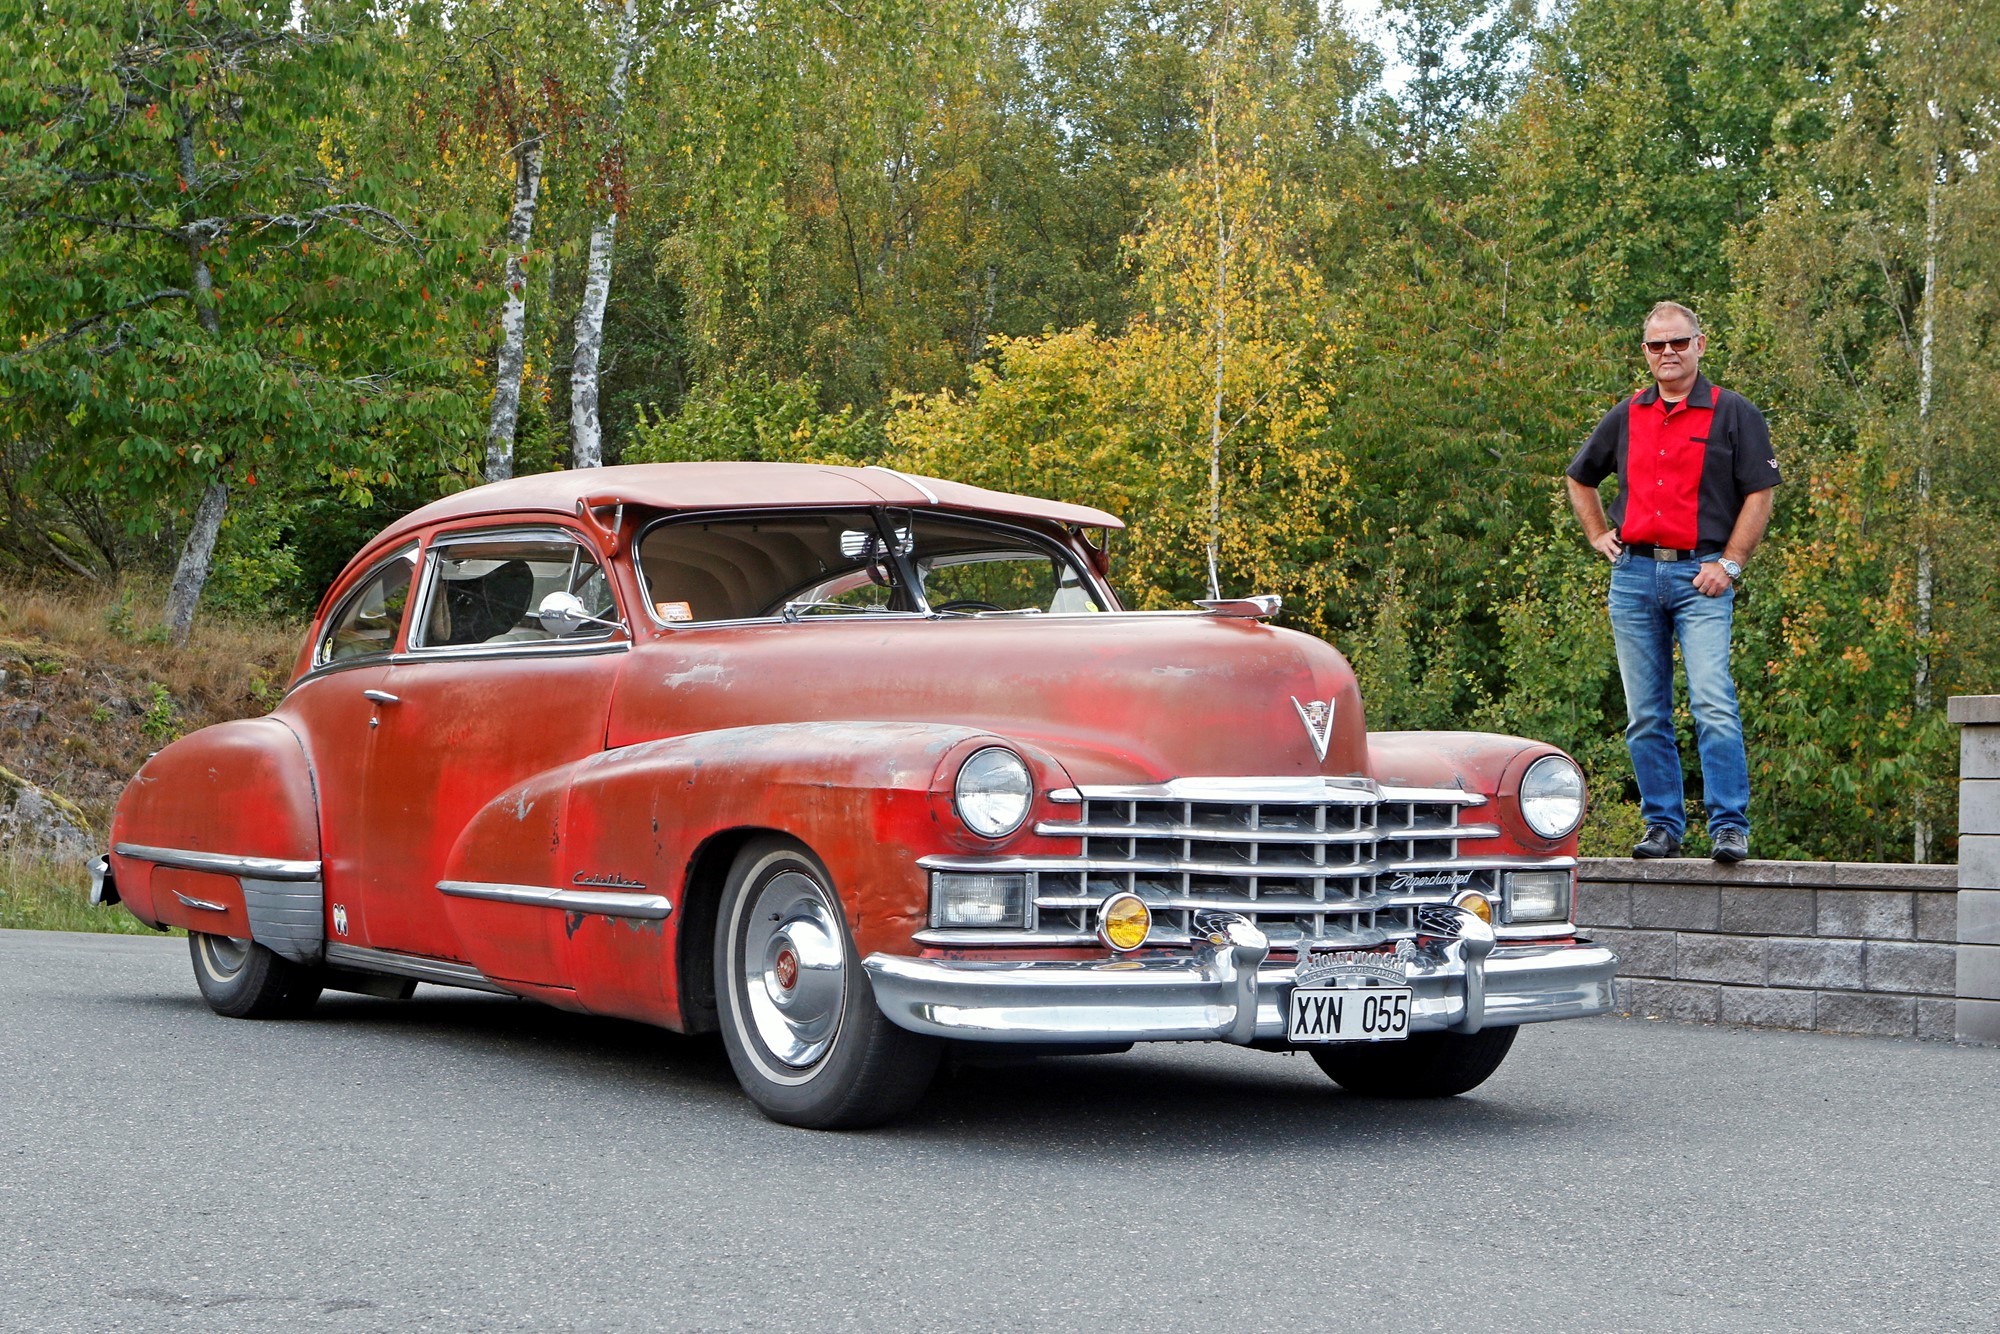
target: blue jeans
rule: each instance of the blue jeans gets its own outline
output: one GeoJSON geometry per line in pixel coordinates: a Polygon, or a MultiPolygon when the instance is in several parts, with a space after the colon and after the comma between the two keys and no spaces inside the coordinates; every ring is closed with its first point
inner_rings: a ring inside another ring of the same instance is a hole
{"type": "Polygon", "coordinates": [[[1625,554],[1614,565],[1608,603],[1628,711],[1627,741],[1640,793],[1643,819],[1648,826],[1665,825],[1679,839],[1686,827],[1682,766],[1673,721],[1673,651],[1677,639],[1687,675],[1710,832],[1732,827],[1748,832],[1749,776],[1737,701],[1729,665],[1734,589],[1712,598],[1695,589],[1693,580],[1700,567],[1697,561],[1665,562],[1625,554]]]}

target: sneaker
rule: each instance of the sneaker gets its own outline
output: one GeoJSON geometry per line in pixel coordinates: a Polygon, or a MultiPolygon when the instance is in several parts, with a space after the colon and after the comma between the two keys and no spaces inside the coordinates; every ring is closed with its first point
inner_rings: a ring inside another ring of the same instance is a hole
{"type": "Polygon", "coordinates": [[[1638,859],[1657,859],[1677,857],[1681,849],[1680,837],[1669,827],[1661,824],[1647,826],[1644,837],[1633,849],[1632,856],[1638,859]]]}
{"type": "Polygon", "coordinates": [[[1744,861],[1749,855],[1747,831],[1731,827],[1715,830],[1712,835],[1712,859],[1718,863],[1731,864],[1744,861]]]}

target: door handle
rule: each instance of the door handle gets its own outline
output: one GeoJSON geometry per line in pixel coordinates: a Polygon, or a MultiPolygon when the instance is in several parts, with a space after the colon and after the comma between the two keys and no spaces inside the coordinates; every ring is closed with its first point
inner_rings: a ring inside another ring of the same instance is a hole
{"type": "Polygon", "coordinates": [[[371,688],[364,690],[364,698],[380,704],[395,704],[400,702],[399,697],[385,691],[371,688]]]}

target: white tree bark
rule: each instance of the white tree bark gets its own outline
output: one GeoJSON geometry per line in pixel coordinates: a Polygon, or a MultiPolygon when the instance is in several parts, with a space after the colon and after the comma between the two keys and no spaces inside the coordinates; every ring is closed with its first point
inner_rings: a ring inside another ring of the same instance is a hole
{"type": "Polygon", "coordinates": [[[513,202],[507,234],[508,252],[504,271],[505,293],[496,382],[487,438],[485,477],[489,482],[512,477],[525,355],[525,292],[524,261],[529,245],[542,178],[543,139],[535,133],[514,148],[516,173],[513,202]]]}
{"type": "MultiPolygon", "coordinates": [[[[593,228],[589,247],[584,294],[576,320],[571,375],[573,466],[579,468],[602,466],[602,433],[599,409],[599,381],[604,319],[611,283],[616,232],[619,219],[615,181],[607,174],[601,181],[607,197],[606,213],[593,228]]],[[[617,22],[608,95],[612,139],[606,150],[609,158],[623,143],[617,130],[625,106],[630,70],[638,43],[637,0],[624,0],[617,22]]]]}
{"type": "MultiPolygon", "coordinates": [[[[1917,648],[1914,687],[1914,710],[1920,715],[1930,710],[1932,702],[1930,645],[1934,594],[1933,555],[1929,525],[1932,484],[1932,407],[1934,384],[1934,352],[1938,271],[1940,193],[1945,168],[1941,154],[1926,158],[1931,168],[1926,200],[1925,268],[1919,349],[1918,417],[1916,623],[1917,648]]],[[[1914,827],[1913,860],[1921,864],[1929,860],[1930,828],[1921,805],[1914,827]]]]}

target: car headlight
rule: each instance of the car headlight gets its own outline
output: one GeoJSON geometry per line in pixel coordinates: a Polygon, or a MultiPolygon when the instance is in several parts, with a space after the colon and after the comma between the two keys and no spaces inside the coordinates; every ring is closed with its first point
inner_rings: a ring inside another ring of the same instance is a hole
{"type": "Polygon", "coordinates": [[[1506,913],[1508,923],[1546,923],[1565,922],[1569,919],[1572,894],[1572,873],[1566,870],[1516,871],[1507,874],[1506,913]]]}
{"type": "Polygon", "coordinates": [[[1531,764],[1522,778],[1518,797],[1523,818],[1531,830],[1544,839],[1559,839],[1574,831],[1583,816],[1585,791],[1583,777],[1575,763],[1562,755],[1547,755],[1531,764]]]}
{"type": "Polygon", "coordinates": [[[987,747],[972,754],[961,767],[955,784],[954,803],[960,819],[973,832],[987,838],[998,838],[1013,832],[1024,821],[1032,804],[1033,784],[1026,764],[1017,753],[1003,747],[987,747]]]}

